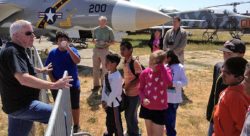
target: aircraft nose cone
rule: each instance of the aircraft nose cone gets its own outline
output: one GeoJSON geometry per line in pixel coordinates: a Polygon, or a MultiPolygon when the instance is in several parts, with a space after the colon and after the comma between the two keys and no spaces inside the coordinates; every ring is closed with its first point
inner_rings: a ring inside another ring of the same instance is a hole
{"type": "Polygon", "coordinates": [[[173,19],[169,16],[159,12],[145,9],[140,8],[142,9],[137,9],[136,12],[136,28],[141,29],[149,28],[150,27],[163,24],[172,20],[173,19]]]}
{"type": "Polygon", "coordinates": [[[114,7],[112,13],[111,23],[112,27],[116,30],[127,31],[133,31],[147,28],[152,27],[158,25],[164,24],[167,22],[171,21],[171,17],[160,12],[134,3],[125,1],[117,1],[117,2],[114,7]]]}

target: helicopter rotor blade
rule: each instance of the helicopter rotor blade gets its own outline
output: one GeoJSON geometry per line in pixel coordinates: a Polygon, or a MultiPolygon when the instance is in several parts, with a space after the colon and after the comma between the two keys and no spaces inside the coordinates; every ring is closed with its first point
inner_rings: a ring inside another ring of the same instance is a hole
{"type": "Polygon", "coordinates": [[[224,4],[211,6],[205,7],[206,8],[220,7],[223,6],[237,6],[237,5],[250,3],[250,1],[246,1],[242,2],[236,2],[224,4]]]}

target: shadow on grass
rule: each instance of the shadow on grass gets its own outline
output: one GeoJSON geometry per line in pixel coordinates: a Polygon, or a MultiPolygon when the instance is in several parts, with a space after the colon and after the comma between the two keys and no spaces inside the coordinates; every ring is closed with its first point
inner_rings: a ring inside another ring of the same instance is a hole
{"type": "Polygon", "coordinates": [[[183,102],[179,105],[181,106],[185,106],[185,105],[193,103],[194,102],[190,99],[189,99],[187,95],[186,95],[184,90],[182,90],[182,94],[183,102]]]}
{"type": "Polygon", "coordinates": [[[149,40],[142,39],[138,39],[124,38],[123,41],[127,41],[131,42],[134,48],[143,48],[147,46],[149,45],[147,45],[149,40]],[[139,43],[134,44],[132,43],[137,42],[139,43]]]}
{"type": "MultiPolygon", "coordinates": [[[[195,44],[206,45],[206,44],[209,45],[211,44],[220,46],[223,45],[224,45],[225,41],[213,41],[211,42],[200,40],[188,39],[188,44],[192,44],[191,43],[195,44]]],[[[249,44],[249,42],[244,42],[247,44],[249,44]]],[[[230,38],[229,40],[231,40],[230,38]]]]}
{"type": "Polygon", "coordinates": [[[79,76],[92,76],[92,74],[93,68],[88,66],[81,65],[77,65],[79,76]]]}
{"type": "Polygon", "coordinates": [[[99,90],[101,90],[99,87],[99,89],[93,90],[91,90],[92,92],[88,98],[87,97],[87,102],[89,106],[90,106],[92,111],[96,111],[100,109],[101,101],[101,95],[97,93],[102,91],[99,90]]]}
{"type": "MultiPolygon", "coordinates": [[[[149,40],[142,39],[144,40],[138,39],[125,38],[122,40],[127,41],[129,41],[134,45],[132,46],[135,48],[143,48],[148,46],[148,42],[149,40]],[[136,42],[136,44],[133,44],[134,42],[136,42]]],[[[212,45],[220,46],[224,44],[226,42],[224,41],[215,41],[209,42],[201,40],[188,39],[188,44],[197,44],[202,46],[203,45],[209,45],[214,44],[212,45]]],[[[249,42],[246,42],[246,44],[250,44],[249,42]]]]}
{"type": "MultiPolygon", "coordinates": [[[[101,93],[100,94],[97,92],[101,92],[101,89],[102,88],[97,88],[99,89],[93,89],[92,88],[91,93],[88,97],[87,100],[87,104],[91,107],[91,111],[96,111],[100,109],[101,101],[101,93]]],[[[78,70],[79,76],[92,77],[92,74],[93,68],[91,67],[80,65],[78,65],[78,70]]],[[[89,88],[91,88],[90,86],[89,88]]]]}
{"type": "Polygon", "coordinates": [[[226,42],[220,41],[215,41],[211,42],[200,40],[198,40],[188,39],[188,44],[193,44],[206,45],[210,45],[211,44],[216,45],[220,45],[220,46],[224,44],[226,42]]]}
{"type": "MultiPolygon", "coordinates": [[[[209,42],[202,40],[188,39],[188,43],[203,44],[212,44],[210,43],[217,45],[225,44],[223,43],[226,41],[215,41],[209,42]]],[[[139,42],[139,45],[145,45],[145,47],[148,43],[149,39],[148,40],[142,39],[137,39],[127,38],[122,39],[125,41],[135,42],[139,42]]],[[[135,48],[137,45],[134,45],[135,48]]]]}
{"type": "Polygon", "coordinates": [[[207,64],[199,62],[186,61],[186,64],[193,65],[199,67],[210,67],[212,65],[208,64],[207,64]]]}
{"type": "MultiPolygon", "coordinates": [[[[101,95],[102,87],[98,87],[100,88],[95,88],[91,89],[91,94],[88,96],[87,100],[87,104],[91,107],[91,111],[96,111],[100,109],[101,103],[101,95]]],[[[78,66],[79,74],[80,72],[82,76],[83,75],[92,76],[92,67],[82,66],[78,66]]],[[[123,75],[123,71],[122,69],[118,69],[121,74],[123,75]]]]}

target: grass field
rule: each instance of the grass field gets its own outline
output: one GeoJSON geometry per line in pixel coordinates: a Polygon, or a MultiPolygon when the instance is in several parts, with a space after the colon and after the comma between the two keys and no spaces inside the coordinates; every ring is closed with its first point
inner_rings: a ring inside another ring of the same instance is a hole
{"type": "MultiPolygon", "coordinates": [[[[180,106],[178,110],[177,119],[177,128],[178,136],[205,136],[207,132],[208,124],[205,118],[206,107],[208,99],[210,92],[212,81],[212,75],[213,65],[218,61],[222,60],[222,53],[216,49],[221,47],[224,41],[231,39],[230,35],[226,32],[219,32],[219,41],[216,41],[216,44],[210,43],[204,43],[198,39],[201,39],[202,31],[198,30],[191,30],[192,35],[189,39],[188,45],[185,50],[185,61],[186,73],[188,77],[189,82],[187,87],[185,87],[185,94],[189,100],[180,106]]],[[[80,75],[81,85],[81,115],[80,119],[81,123],[81,128],[90,132],[94,136],[101,136],[105,130],[105,113],[100,104],[100,94],[92,93],[91,89],[92,85],[92,77],[80,75]]],[[[147,55],[150,53],[149,49],[146,45],[146,41],[149,39],[149,35],[132,35],[127,37],[128,40],[130,40],[135,48],[134,51],[134,55],[147,55]]],[[[6,115],[2,112],[0,112],[0,136],[7,136],[7,120],[6,115]]],[[[142,130],[142,135],[146,136],[146,131],[143,119],[139,119],[139,125],[142,130]]],[[[248,43],[250,43],[250,35],[245,35],[242,39],[248,43]]],[[[112,50],[119,53],[119,46],[112,46],[112,50]]],[[[249,59],[250,57],[250,49],[247,49],[246,58],[249,59]]],[[[126,131],[125,122],[123,118],[123,126],[126,131]]]]}

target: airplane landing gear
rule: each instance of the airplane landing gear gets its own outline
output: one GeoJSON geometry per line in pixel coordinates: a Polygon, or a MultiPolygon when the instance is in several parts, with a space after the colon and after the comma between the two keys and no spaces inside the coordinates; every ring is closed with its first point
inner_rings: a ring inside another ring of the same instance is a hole
{"type": "Polygon", "coordinates": [[[244,34],[240,31],[231,31],[229,32],[232,38],[241,39],[241,38],[244,34]]]}
{"type": "Polygon", "coordinates": [[[217,30],[213,31],[214,32],[209,32],[207,29],[204,33],[203,31],[202,40],[205,42],[210,42],[219,40],[217,33],[217,30]]]}
{"type": "Polygon", "coordinates": [[[84,48],[84,49],[88,48],[88,44],[86,42],[86,38],[73,38],[70,40],[74,43],[78,43],[80,48],[84,48]]]}

